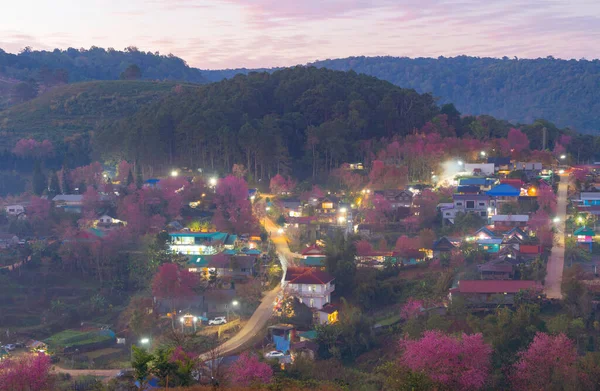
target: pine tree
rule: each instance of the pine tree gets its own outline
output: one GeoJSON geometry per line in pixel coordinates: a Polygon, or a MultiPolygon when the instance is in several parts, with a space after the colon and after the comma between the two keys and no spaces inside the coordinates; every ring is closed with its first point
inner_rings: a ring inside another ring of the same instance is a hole
{"type": "Polygon", "coordinates": [[[131,170],[131,168],[128,172],[127,180],[126,185],[128,188],[133,182],[134,184],[134,179],[133,174],[131,170]]]}
{"type": "Polygon", "coordinates": [[[50,178],[49,189],[49,194],[53,196],[59,194],[60,192],[60,188],[58,176],[56,172],[57,171],[53,171],[50,178]]]}
{"type": "Polygon", "coordinates": [[[136,184],[136,186],[139,190],[143,185],[143,179],[142,175],[141,166],[137,161],[135,165],[136,176],[135,180],[136,184]]]}
{"type": "Polygon", "coordinates": [[[32,189],[34,193],[38,196],[42,194],[47,187],[47,180],[41,169],[41,164],[38,160],[35,163],[32,180],[32,189]]]}
{"type": "Polygon", "coordinates": [[[63,165],[63,167],[61,171],[62,193],[65,194],[70,194],[72,190],[71,189],[70,181],[69,176],[69,171],[70,171],[66,165],[63,165]]]}

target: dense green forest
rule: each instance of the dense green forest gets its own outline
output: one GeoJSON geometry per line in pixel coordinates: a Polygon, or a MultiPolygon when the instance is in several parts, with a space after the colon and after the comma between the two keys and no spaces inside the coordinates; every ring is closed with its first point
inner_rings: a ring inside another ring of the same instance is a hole
{"type": "Polygon", "coordinates": [[[600,60],[561,60],[550,57],[543,59],[501,59],[461,56],[452,58],[440,58],[357,57],[320,61],[312,65],[337,70],[353,70],[383,79],[405,88],[412,88],[419,92],[429,92],[439,99],[440,104],[451,102],[464,114],[487,114],[513,122],[529,123],[539,118],[546,118],[561,127],[570,127],[581,132],[597,133],[600,129],[600,60]]]}
{"type": "MultiPolygon", "coordinates": [[[[431,93],[442,104],[451,102],[464,114],[487,114],[515,123],[530,123],[542,117],[562,127],[570,127],[581,132],[596,133],[600,128],[600,60],[561,60],[550,57],[543,59],[501,59],[460,56],[455,58],[357,57],[320,61],[311,65],[337,70],[352,70],[386,80],[403,88],[411,88],[420,93],[431,93]]],[[[88,50],[70,48],[66,50],[36,51],[26,48],[18,55],[6,53],[0,48],[0,109],[31,99],[54,85],[93,80],[115,80],[128,76],[126,70],[133,65],[139,67],[139,74],[133,72],[132,77],[150,80],[170,80],[194,83],[214,82],[232,78],[236,75],[259,71],[273,72],[280,69],[247,69],[201,70],[189,67],[182,59],[174,56],[141,51],[133,46],[122,51],[93,47],[88,50]]]]}
{"type": "Polygon", "coordinates": [[[106,121],[110,122],[135,113],[141,107],[167,94],[175,88],[176,84],[172,82],[128,81],[94,81],[57,86],[45,93],[34,99],[9,108],[0,112],[0,130],[3,134],[0,146],[9,149],[13,147],[18,139],[32,137],[38,139],[48,139],[55,142],[75,133],[84,133],[93,130],[106,121]]]}
{"type": "Polygon", "coordinates": [[[265,178],[276,172],[287,173],[292,169],[298,175],[306,174],[318,157],[320,168],[327,171],[341,163],[362,157],[358,140],[405,135],[422,126],[440,111],[431,96],[395,86],[372,77],[351,72],[340,72],[310,67],[297,67],[271,73],[253,73],[196,88],[184,88],[140,109],[136,114],[102,129],[96,134],[95,145],[98,152],[106,159],[126,158],[156,168],[175,165],[229,171],[233,163],[243,162],[256,178],[265,178]]]}

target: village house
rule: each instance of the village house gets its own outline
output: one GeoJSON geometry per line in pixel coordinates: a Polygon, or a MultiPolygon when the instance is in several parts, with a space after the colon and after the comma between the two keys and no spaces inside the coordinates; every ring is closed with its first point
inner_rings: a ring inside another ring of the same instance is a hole
{"type": "Polygon", "coordinates": [[[494,168],[495,172],[503,172],[507,173],[511,171],[512,171],[513,165],[511,162],[511,158],[509,157],[488,157],[487,162],[487,163],[492,164],[494,164],[494,168]]]}
{"type": "Polygon", "coordinates": [[[600,192],[581,192],[579,201],[582,206],[600,206],[600,192]]]}
{"type": "Polygon", "coordinates": [[[491,217],[491,221],[495,228],[499,230],[509,230],[515,227],[526,227],[529,220],[529,215],[495,215],[491,217]]]}
{"type": "Polygon", "coordinates": [[[127,223],[121,220],[117,219],[105,214],[101,216],[94,222],[95,226],[105,228],[110,228],[114,226],[123,226],[127,223]]]}
{"type": "Polygon", "coordinates": [[[52,199],[56,208],[60,208],[67,212],[81,213],[83,204],[83,195],[73,194],[63,194],[57,195],[52,199]]]}
{"type": "Polygon", "coordinates": [[[544,168],[543,167],[542,163],[538,162],[516,162],[514,165],[514,170],[527,171],[540,171],[544,168]]]}
{"type": "Polygon", "coordinates": [[[407,208],[411,208],[414,195],[410,190],[378,190],[374,191],[374,195],[375,194],[383,196],[385,200],[389,203],[392,209],[407,208]]]}
{"type": "Polygon", "coordinates": [[[458,186],[476,186],[482,191],[486,191],[490,189],[495,184],[497,180],[495,178],[477,177],[475,178],[461,178],[458,182],[458,186]]]}
{"type": "Polygon", "coordinates": [[[281,206],[283,210],[285,216],[294,217],[298,217],[302,216],[302,205],[300,200],[294,199],[287,199],[281,201],[281,206]]]}
{"type": "Polygon", "coordinates": [[[454,224],[454,220],[457,214],[462,213],[475,213],[482,217],[488,217],[495,208],[495,200],[488,195],[482,194],[453,194],[453,201],[452,205],[444,204],[440,204],[440,208],[443,218],[454,224]]]}
{"type": "Polygon", "coordinates": [[[490,163],[464,163],[464,171],[470,174],[481,176],[493,175],[495,171],[494,164],[490,163]]]}
{"type": "Polygon", "coordinates": [[[25,208],[23,205],[19,204],[14,204],[16,205],[9,205],[4,208],[7,215],[12,216],[18,216],[24,213],[25,213],[25,208]]]}
{"type": "Polygon", "coordinates": [[[432,246],[433,256],[435,258],[439,258],[443,254],[449,254],[458,247],[456,244],[446,237],[442,237],[434,242],[432,246]]]}
{"type": "Polygon", "coordinates": [[[333,324],[339,321],[338,305],[327,304],[317,311],[317,315],[318,315],[317,319],[318,323],[322,325],[327,324],[333,324]]]}
{"type": "Polygon", "coordinates": [[[323,308],[326,304],[331,302],[331,293],[335,290],[335,286],[333,282],[334,278],[326,272],[309,268],[291,267],[287,269],[284,281],[282,281],[282,288],[292,296],[296,297],[303,303],[310,307],[318,310],[323,308]]]}
{"type": "Polygon", "coordinates": [[[477,266],[480,276],[482,280],[508,280],[512,279],[514,267],[512,263],[508,262],[503,259],[496,259],[477,266]]]}
{"type": "Polygon", "coordinates": [[[499,208],[502,203],[510,202],[514,203],[518,202],[518,199],[521,193],[521,190],[507,184],[499,184],[486,192],[487,195],[491,197],[495,200],[495,206],[499,208]]]}
{"type": "Polygon", "coordinates": [[[325,269],[325,264],[326,254],[318,245],[314,244],[314,245],[307,247],[302,250],[301,254],[303,261],[304,266],[309,267],[317,268],[323,270],[325,269]]]}
{"type": "Polygon", "coordinates": [[[233,235],[228,233],[218,232],[203,233],[187,232],[177,232],[175,233],[169,233],[170,239],[170,249],[172,252],[186,255],[213,255],[218,253],[225,249],[233,249],[237,241],[237,235],[233,235]]]}
{"type": "Polygon", "coordinates": [[[512,305],[517,294],[522,291],[529,290],[536,292],[542,290],[542,286],[535,281],[529,280],[459,280],[458,287],[450,289],[449,298],[451,302],[456,297],[460,297],[464,298],[467,305],[477,307],[481,307],[503,305],[512,305]]]}

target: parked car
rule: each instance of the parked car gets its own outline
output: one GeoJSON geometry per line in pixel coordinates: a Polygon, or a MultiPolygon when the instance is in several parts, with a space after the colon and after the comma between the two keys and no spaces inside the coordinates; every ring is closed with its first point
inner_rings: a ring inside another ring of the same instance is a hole
{"type": "Polygon", "coordinates": [[[13,344],[8,344],[3,347],[8,351],[14,351],[16,348],[17,347],[13,344]]]}
{"type": "Polygon", "coordinates": [[[208,324],[211,325],[219,325],[227,323],[226,317],[222,316],[218,317],[216,317],[208,321],[208,324]]]}
{"type": "Polygon", "coordinates": [[[285,356],[285,355],[283,352],[279,351],[272,351],[265,354],[265,358],[269,359],[274,358],[281,358],[285,356]]]}

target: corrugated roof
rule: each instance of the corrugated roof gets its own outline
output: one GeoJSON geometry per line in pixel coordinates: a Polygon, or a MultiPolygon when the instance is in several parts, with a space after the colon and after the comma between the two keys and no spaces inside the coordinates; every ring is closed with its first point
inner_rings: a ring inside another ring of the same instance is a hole
{"type": "Polygon", "coordinates": [[[529,280],[461,280],[458,284],[458,289],[460,293],[516,293],[522,290],[533,289],[537,289],[542,287],[535,281],[529,280]]]}
{"type": "Polygon", "coordinates": [[[595,236],[595,232],[593,229],[585,227],[581,227],[575,231],[574,234],[574,235],[583,236],[595,236]]]}
{"type": "Polygon", "coordinates": [[[520,194],[520,189],[516,189],[516,188],[508,184],[501,184],[496,186],[488,191],[487,192],[488,195],[493,196],[519,196],[520,194]]]}
{"type": "Polygon", "coordinates": [[[292,267],[287,269],[285,280],[286,281],[292,284],[327,284],[335,279],[328,273],[323,271],[317,270],[310,268],[304,268],[292,267]]]}

